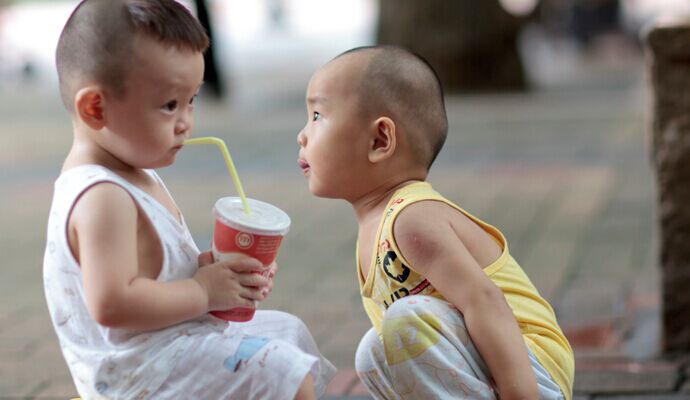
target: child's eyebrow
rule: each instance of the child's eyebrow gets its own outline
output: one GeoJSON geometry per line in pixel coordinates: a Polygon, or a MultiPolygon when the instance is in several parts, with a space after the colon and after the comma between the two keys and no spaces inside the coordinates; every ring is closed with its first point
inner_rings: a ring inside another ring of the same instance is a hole
{"type": "Polygon", "coordinates": [[[307,101],[308,104],[323,104],[327,103],[327,99],[323,97],[319,96],[315,96],[311,97],[308,97],[306,101],[307,101]]]}
{"type": "MultiPolygon", "coordinates": [[[[158,82],[157,84],[160,93],[165,93],[169,94],[172,92],[176,92],[180,90],[187,90],[190,86],[185,87],[181,85],[176,83],[164,82],[158,82]]],[[[194,92],[199,92],[205,82],[203,80],[199,85],[194,88],[194,92]]]]}

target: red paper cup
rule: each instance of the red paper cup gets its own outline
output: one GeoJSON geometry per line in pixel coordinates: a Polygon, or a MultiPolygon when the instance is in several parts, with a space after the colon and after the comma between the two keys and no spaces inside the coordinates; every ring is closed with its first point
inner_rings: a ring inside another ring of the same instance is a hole
{"type": "MultiPolygon", "coordinates": [[[[237,197],[225,197],[218,200],[213,209],[215,221],[212,250],[215,261],[225,260],[237,257],[238,253],[245,254],[257,259],[265,266],[270,265],[276,258],[283,236],[288,232],[291,222],[289,216],[282,210],[267,203],[252,199],[247,199],[251,211],[250,215],[245,213],[241,199],[237,197]]],[[[210,312],[214,316],[228,321],[243,322],[251,320],[256,308],[238,307],[228,310],[210,312]]]]}

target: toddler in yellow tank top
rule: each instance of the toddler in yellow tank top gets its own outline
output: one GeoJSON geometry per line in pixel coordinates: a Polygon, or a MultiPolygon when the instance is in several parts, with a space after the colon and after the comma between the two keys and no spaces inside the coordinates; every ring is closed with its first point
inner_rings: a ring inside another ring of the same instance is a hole
{"type": "Polygon", "coordinates": [[[356,357],[357,373],[369,391],[376,399],[479,398],[571,399],[574,368],[573,353],[556,320],[554,312],[510,254],[507,241],[500,231],[475,217],[443,197],[425,181],[430,167],[443,145],[448,127],[441,85],[432,67],[421,57],[397,46],[357,47],[338,56],[313,74],[306,93],[308,122],[298,135],[300,150],[298,162],[308,180],[310,191],[318,197],[345,199],[353,206],[358,223],[357,270],[364,308],[374,327],[361,340],[356,357]]]}

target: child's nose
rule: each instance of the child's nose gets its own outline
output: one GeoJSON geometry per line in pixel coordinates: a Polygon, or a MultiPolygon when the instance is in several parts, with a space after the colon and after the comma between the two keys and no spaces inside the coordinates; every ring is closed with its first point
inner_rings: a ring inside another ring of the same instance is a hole
{"type": "Polygon", "coordinates": [[[304,132],[304,129],[303,129],[298,133],[297,138],[297,142],[300,147],[304,147],[305,146],[307,141],[306,136],[304,132]]]}
{"type": "Polygon", "coordinates": [[[181,115],[177,120],[175,126],[176,133],[181,134],[185,133],[191,129],[192,125],[193,118],[191,112],[186,112],[181,115]]]}
{"type": "Polygon", "coordinates": [[[190,126],[187,121],[179,120],[176,124],[175,128],[176,134],[183,134],[187,132],[190,128],[190,126]]]}

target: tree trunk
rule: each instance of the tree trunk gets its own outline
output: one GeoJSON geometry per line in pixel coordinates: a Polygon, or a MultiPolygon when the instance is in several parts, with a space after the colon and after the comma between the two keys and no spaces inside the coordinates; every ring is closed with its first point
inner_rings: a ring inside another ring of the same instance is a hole
{"type": "Polygon", "coordinates": [[[380,9],[377,36],[377,43],[401,45],[421,55],[431,63],[439,75],[445,90],[450,92],[467,91],[497,91],[526,89],[526,82],[523,67],[518,50],[517,42],[521,21],[507,13],[496,0],[380,0],[380,9]]]}
{"type": "Polygon", "coordinates": [[[225,94],[225,89],[219,71],[215,51],[215,41],[213,37],[213,30],[211,24],[211,19],[207,7],[206,0],[195,0],[194,3],[196,7],[197,14],[197,18],[206,31],[210,41],[209,46],[204,55],[205,66],[204,73],[204,86],[214,98],[221,99],[225,94]]]}
{"type": "Polygon", "coordinates": [[[646,37],[647,50],[650,54],[649,70],[654,93],[653,124],[653,155],[658,191],[658,216],[660,227],[660,243],[662,275],[663,350],[667,353],[690,352],[690,273],[690,46],[690,20],[663,26],[657,24],[646,37]]]}

